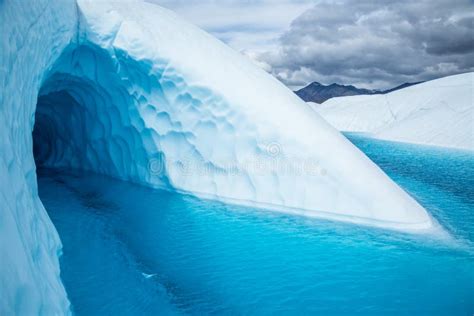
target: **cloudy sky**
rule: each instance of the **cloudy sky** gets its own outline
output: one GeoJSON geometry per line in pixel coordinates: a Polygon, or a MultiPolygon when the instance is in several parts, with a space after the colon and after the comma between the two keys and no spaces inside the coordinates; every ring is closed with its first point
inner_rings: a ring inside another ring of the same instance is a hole
{"type": "Polygon", "coordinates": [[[389,88],[404,82],[420,81],[474,70],[474,0],[419,0],[415,1],[363,0],[344,1],[292,0],[148,0],[173,10],[188,20],[213,34],[234,48],[248,56],[289,86],[295,89],[316,80],[326,84],[335,82],[367,88],[389,88]]]}

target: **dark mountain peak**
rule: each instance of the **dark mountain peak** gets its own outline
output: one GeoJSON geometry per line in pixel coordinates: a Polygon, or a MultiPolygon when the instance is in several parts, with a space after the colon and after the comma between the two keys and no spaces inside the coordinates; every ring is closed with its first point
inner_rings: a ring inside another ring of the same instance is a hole
{"type": "Polygon", "coordinates": [[[423,82],[424,81],[420,81],[418,82],[406,82],[395,87],[387,90],[382,91],[383,94],[398,90],[414,85],[418,84],[423,82]]]}
{"type": "Polygon", "coordinates": [[[306,102],[310,101],[312,102],[321,103],[333,97],[340,96],[346,96],[364,94],[372,94],[377,92],[365,89],[360,89],[354,86],[350,85],[342,85],[337,83],[333,83],[329,85],[324,85],[318,82],[314,82],[301,89],[295,92],[298,96],[302,98],[306,102]]]}
{"type": "Polygon", "coordinates": [[[383,94],[387,93],[407,87],[416,84],[421,82],[408,83],[404,83],[398,86],[391,89],[385,90],[373,90],[358,88],[352,85],[344,85],[336,83],[333,83],[329,85],[325,85],[318,82],[313,82],[301,89],[296,91],[295,93],[306,102],[311,102],[322,103],[330,98],[342,96],[360,95],[383,94]]]}
{"type": "Polygon", "coordinates": [[[315,81],[311,83],[306,87],[317,87],[322,86],[324,85],[318,82],[315,81]]]}

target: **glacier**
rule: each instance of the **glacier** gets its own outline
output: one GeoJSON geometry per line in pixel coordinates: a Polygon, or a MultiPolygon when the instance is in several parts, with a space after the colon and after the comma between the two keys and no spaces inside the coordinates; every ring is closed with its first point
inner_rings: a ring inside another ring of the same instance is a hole
{"type": "Polygon", "coordinates": [[[368,136],[387,140],[428,145],[461,149],[474,151],[474,73],[471,72],[437,79],[399,90],[383,95],[367,95],[333,98],[321,104],[310,104],[315,110],[319,114],[339,130],[344,131],[364,133],[368,136]]]}
{"type": "Polygon", "coordinates": [[[250,61],[203,31],[183,21],[171,12],[155,5],[136,1],[109,2],[108,1],[0,1],[0,25],[3,32],[0,64],[1,100],[0,149],[0,248],[2,261],[0,314],[70,314],[70,304],[59,276],[60,239],[37,194],[36,166],[62,167],[86,170],[153,187],[177,191],[205,198],[299,214],[409,231],[424,231],[432,228],[434,222],[424,208],[398,186],[350,142],[282,84],[250,61]]]}

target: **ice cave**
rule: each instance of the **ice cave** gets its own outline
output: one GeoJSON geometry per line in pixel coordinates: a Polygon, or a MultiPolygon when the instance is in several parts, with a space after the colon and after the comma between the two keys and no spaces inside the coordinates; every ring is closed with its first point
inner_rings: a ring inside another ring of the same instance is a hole
{"type": "MultiPolygon", "coordinates": [[[[91,170],[123,179],[135,181],[147,181],[146,177],[149,158],[161,155],[153,142],[153,129],[145,130],[144,116],[139,111],[153,111],[152,106],[145,103],[141,109],[116,72],[113,61],[105,52],[91,45],[73,45],[70,49],[66,48],[52,68],[40,89],[36,110],[33,134],[33,146],[36,163],[47,167],[64,167],[85,170],[91,170]]],[[[137,65],[125,60],[121,66],[129,75],[133,76],[133,67],[137,65]]],[[[155,181],[165,182],[167,177],[156,172],[155,181]]]]}
{"type": "Polygon", "coordinates": [[[59,277],[60,240],[37,194],[36,165],[86,170],[153,187],[183,192],[205,198],[299,214],[391,228],[416,231],[432,228],[432,220],[426,211],[345,138],[279,82],[251,62],[201,30],[183,21],[167,10],[145,3],[114,3],[87,1],[2,1],[0,5],[0,24],[5,36],[2,42],[0,75],[1,91],[0,159],[1,249],[5,266],[0,281],[7,313],[20,310],[21,314],[55,314],[67,311],[69,304],[59,277]],[[286,172],[273,168],[255,169],[247,163],[270,164],[276,160],[282,165],[309,162],[316,167],[315,172],[286,172]]]}

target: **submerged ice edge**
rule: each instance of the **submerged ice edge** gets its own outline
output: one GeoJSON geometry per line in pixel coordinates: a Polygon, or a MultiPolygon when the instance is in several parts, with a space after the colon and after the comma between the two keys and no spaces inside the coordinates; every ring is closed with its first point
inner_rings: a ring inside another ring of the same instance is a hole
{"type": "MultiPolygon", "coordinates": [[[[410,223],[375,220],[368,218],[317,210],[291,207],[268,203],[258,202],[250,200],[228,198],[208,194],[204,192],[199,192],[195,191],[191,192],[178,189],[166,188],[168,191],[197,197],[204,200],[217,201],[232,205],[240,205],[264,210],[268,210],[286,214],[301,216],[305,217],[325,219],[333,221],[338,221],[366,226],[367,228],[374,227],[384,229],[394,230],[402,232],[420,234],[427,234],[440,235],[446,232],[431,214],[428,212],[429,217],[428,221],[420,223],[410,223]]],[[[161,187],[154,187],[157,189],[164,189],[161,187]]]]}

